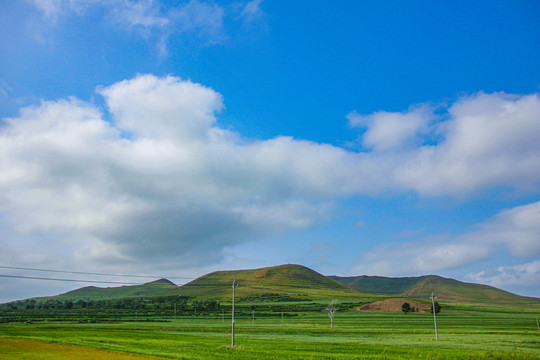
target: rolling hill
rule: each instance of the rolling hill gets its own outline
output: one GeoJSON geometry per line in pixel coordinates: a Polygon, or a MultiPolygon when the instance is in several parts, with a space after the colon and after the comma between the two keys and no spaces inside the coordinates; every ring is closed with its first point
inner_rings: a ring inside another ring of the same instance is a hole
{"type": "Polygon", "coordinates": [[[233,280],[237,282],[236,296],[239,300],[254,301],[293,301],[327,299],[347,299],[360,298],[366,295],[303,266],[288,264],[279,266],[248,270],[226,271],[218,271],[203,276],[175,290],[165,292],[163,295],[170,295],[174,294],[195,297],[230,300],[233,280]]]}
{"type": "Polygon", "coordinates": [[[300,265],[287,264],[278,266],[247,270],[217,271],[200,277],[182,286],[177,286],[168,280],[162,279],[141,285],[101,288],[91,286],[85,287],[52,297],[35,299],[41,301],[49,299],[68,300],[107,300],[138,297],[186,296],[193,300],[215,300],[228,302],[231,298],[233,279],[237,282],[236,297],[237,301],[251,301],[258,302],[326,300],[336,299],[341,300],[380,297],[402,297],[429,300],[432,291],[440,302],[540,308],[540,299],[520,296],[486,285],[467,283],[434,275],[415,277],[392,278],[375,276],[358,276],[352,277],[324,276],[313,270],[300,265]]]}
{"type": "Polygon", "coordinates": [[[78,289],[52,297],[51,298],[62,300],[63,299],[80,300],[78,299],[89,300],[104,300],[143,296],[153,296],[169,290],[177,289],[179,287],[165,278],[140,285],[113,287],[102,288],[93,286],[89,286],[78,289]]]}
{"type": "Polygon", "coordinates": [[[520,296],[486,285],[461,282],[453,279],[432,275],[414,277],[392,278],[376,276],[360,276],[350,277],[328,276],[332,279],[359,291],[376,295],[410,297],[425,300],[430,299],[431,293],[434,292],[439,302],[450,302],[512,306],[540,306],[540,299],[520,296]]]}

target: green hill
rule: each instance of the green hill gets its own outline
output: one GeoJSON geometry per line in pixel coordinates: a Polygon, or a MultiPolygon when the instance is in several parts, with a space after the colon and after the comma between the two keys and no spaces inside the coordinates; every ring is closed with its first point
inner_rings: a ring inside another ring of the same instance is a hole
{"type": "Polygon", "coordinates": [[[400,296],[428,300],[433,292],[437,296],[437,300],[441,302],[449,302],[470,303],[519,307],[526,306],[540,307],[540,299],[520,296],[486,285],[461,282],[453,279],[432,275],[427,276],[395,278],[372,276],[340,277],[336,276],[328,277],[359,291],[376,295],[393,296],[400,296]]]}
{"type": "Polygon", "coordinates": [[[104,300],[143,296],[153,296],[157,294],[178,288],[175,284],[166,279],[162,279],[140,285],[101,288],[93,286],[85,287],[62,294],[50,298],[62,300],[63,299],[80,300],[78,299],[89,300],[104,300]]]}
{"type": "Polygon", "coordinates": [[[461,303],[540,308],[540,299],[519,296],[490,286],[463,282],[433,275],[414,277],[393,278],[374,276],[341,277],[335,276],[326,277],[315,271],[300,265],[287,264],[278,266],[247,270],[219,271],[202,276],[180,287],[165,279],[155,281],[140,285],[103,288],[91,286],[85,287],[52,297],[38,299],[41,301],[49,299],[66,300],[107,300],[137,297],[185,296],[195,300],[215,300],[228,302],[231,298],[233,279],[237,282],[236,297],[238,301],[302,301],[339,299],[337,300],[356,299],[377,296],[414,298],[422,300],[429,300],[431,293],[435,293],[438,301],[449,303],[461,303]]]}
{"type": "Polygon", "coordinates": [[[237,282],[236,296],[238,300],[251,301],[293,301],[327,299],[352,299],[367,296],[359,292],[303,266],[289,264],[279,266],[248,270],[226,271],[218,271],[203,276],[175,290],[165,292],[161,295],[182,295],[191,297],[228,300],[231,298],[233,279],[237,282]]]}

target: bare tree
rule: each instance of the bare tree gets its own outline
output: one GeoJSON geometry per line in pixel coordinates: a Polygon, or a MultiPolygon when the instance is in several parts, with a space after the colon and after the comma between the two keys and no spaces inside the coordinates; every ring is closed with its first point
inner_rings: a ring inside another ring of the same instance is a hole
{"type": "Polygon", "coordinates": [[[332,300],[328,305],[324,311],[327,313],[331,321],[331,328],[333,331],[334,325],[334,316],[338,309],[338,307],[337,300],[332,300]]]}

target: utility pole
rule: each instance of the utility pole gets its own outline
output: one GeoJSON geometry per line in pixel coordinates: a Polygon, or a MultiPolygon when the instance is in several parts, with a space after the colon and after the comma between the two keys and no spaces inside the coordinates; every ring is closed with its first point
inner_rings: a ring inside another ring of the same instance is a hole
{"type": "Polygon", "coordinates": [[[538,317],[536,317],[536,320],[538,331],[540,331],[540,327],[538,319],[538,317]]]}
{"type": "Polygon", "coordinates": [[[432,291],[431,299],[432,301],[432,306],[434,318],[434,324],[435,328],[436,340],[438,340],[438,334],[437,327],[436,314],[434,302],[434,300],[436,297],[432,291]]]}
{"type": "Polygon", "coordinates": [[[255,312],[254,308],[252,308],[252,324],[254,324],[254,316],[255,312]]]}
{"type": "Polygon", "coordinates": [[[238,287],[238,283],[237,285],[235,278],[233,281],[232,287],[233,291],[232,300],[232,334],[231,347],[235,347],[234,346],[235,338],[234,340],[235,334],[235,288],[238,287]]]}
{"type": "Polygon", "coordinates": [[[174,314],[176,317],[176,305],[177,305],[175,301],[174,306],[174,314]]]}

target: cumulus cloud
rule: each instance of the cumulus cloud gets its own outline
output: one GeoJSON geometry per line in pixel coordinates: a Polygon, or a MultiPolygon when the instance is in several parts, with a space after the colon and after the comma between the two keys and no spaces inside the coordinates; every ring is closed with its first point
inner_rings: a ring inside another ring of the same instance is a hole
{"type": "Polygon", "coordinates": [[[429,131],[429,124],[433,119],[433,112],[426,104],[419,107],[413,107],[409,111],[402,113],[394,113],[382,111],[367,115],[362,115],[352,111],[347,117],[351,126],[366,129],[362,137],[362,145],[375,151],[401,150],[422,145],[425,136],[429,131]]]}
{"type": "Polygon", "coordinates": [[[394,175],[397,182],[402,186],[413,189],[421,193],[432,195],[466,193],[496,186],[505,186],[537,189],[540,178],[540,139],[540,100],[537,94],[520,96],[501,93],[488,94],[480,93],[475,95],[462,98],[448,108],[448,119],[438,124],[436,129],[441,139],[435,144],[430,144],[418,147],[409,152],[407,161],[396,169],[394,175]]]}
{"type": "Polygon", "coordinates": [[[366,115],[351,112],[348,116],[350,125],[362,131],[359,141],[366,154],[364,162],[376,161],[374,171],[384,175],[378,179],[385,179],[382,187],[416,191],[421,194],[433,196],[448,195],[463,195],[499,186],[518,188],[524,191],[537,191],[540,180],[540,126],[540,99],[538,94],[518,95],[501,93],[486,94],[481,92],[470,96],[465,96],[450,105],[434,107],[427,104],[415,105],[405,112],[389,112],[381,111],[366,115]]]}
{"type": "Polygon", "coordinates": [[[205,137],[216,121],[215,114],[221,110],[223,106],[221,95],[212,90],[201,85],[186,81],[179,82],[177,78],[167,77],[158,81],[152,76],[140,76],[135,79],[122,81],[98,92],[105,97],[110,111],[113,115],[118,128],[129,132],[137,138],[151,138],[156,139],[173,138],[184,141],[195,141],[205,137]]]}
{"type": "Polygon", "coordinates": [[[486,284],[500,288],[514,289],[529,288],[534,292],[530,295],[532,296],[540,297],[540,293],[538,290],[540,287],[540,259],[527,263],[510,266],[501,266],[493,270],[486,270],[475,273],[471,273],[466,276],[470,281],[486,284]]]}
{"type": "MultiPolygon", "coordinates": [[[[443,121],[436,119],[430,106],[416,106],[404,113],[394,114],[381,112],[367,116],[349,115],[352,124],[364,127],[369,151],[353,152],[335,146],[282,136],[265,140],[252,140],[219,126],[218,115],[223,108],[223,96],[208,87],[171,76],[160,78],[150,75],[141,75],[97,90],[105,100],[106,110],[75,98],[46,102],[22,109],[18,117],[4,120],[0,133],[0,213],[19,235],[48,234],[53,242],[67,244],[75,258],[103,262],[111,261],[128,262],[141,257],[183,262],[186,266],[219,261],[226,248],[250,238],[278,234],[289,229],[306,229],[330,217],[336,200],[351,195],[375,195],[385,191],[416,191],[422,195],[452,195],[500,185],[526,190],[536,187],[540,179],[540,163],[539,125],[540,103],[537,95],[479,94],[461,99],[449,107],[443,121]],[[484,162],[501,167],[488,171],[484,162]],[[438,141],[422,141],[423,137],[433,138],[435,133],[438,141]]],[[[442,242],[423,242],[376,249],[364,256],[361,269],[373,269],[382,274],[389,274],[390,266],[422,272],[458,267],[489,256],[495,247],[504,244],[516,257],[539,252],[538,203],[503,211],[465,236],[442,242]]]]}
{"type": "Polygon", "coordinates": [[[362,256],[357,265],[351,269],[354,273],[386,275],[399,275],[407,274],[416,275],[458,268],[487,258],[500,250],[499,245],[503,245],[513,256],[522,257],[540,256],[540,202],[537,202],[504,210],[485,222],[476,225],[473,230],[458,236],[440,236],[428,238],[418,241],[376,247],[362,256]]]}
{"type": "Polygon", "coordinates": [[[540,202],[533,203],[504,210],[491,219],[484,223],[478,225],[479,230],[472,233],[468,237],[477,242],[482,242],[488,244],[504,244],[512,255],[524,257],[540,255],[540,202]]]}
{"type": "Polygon", "coordinates": [[[265,141],[250,141],[218,126],[215,115],[223,106],[221,96],[212,89],[173,77],[158,78],[151,75],[143,75],[97,90],[104,96],[112,121],[108,122],[99,108],[77,99],[44,102],[37,106],[22,109],[19,117],[4,120],[6,124],[0,133],[0,209],[9,219],[20,234],[58,234],[74,251],[75,256],[100,261],[128,261],[138,257],[182,259],[187,265],[218,259],[222,249],[254,235],[275,234],[291,228],[302,229],[310,226],[327,216],[328,200],[349,190],[350,169],[356,169],[354,155],[335,147],[281,137],[265,141]],[[343,170],[333,171],[337,162],[343,170]]]}
{"type": "Polygon", "coordinates": [[[451,239],[446,237],[435,239],[428,239],[405,243],[379,246],[363,254],[358,264],[351,268],[351,273],[360,274],[391,276],[418,275],[456,268],[486,258],[492,254],[492,250],[487,247],[477,244],[471,244],[460,242],[455,242],[451,239]]]}

